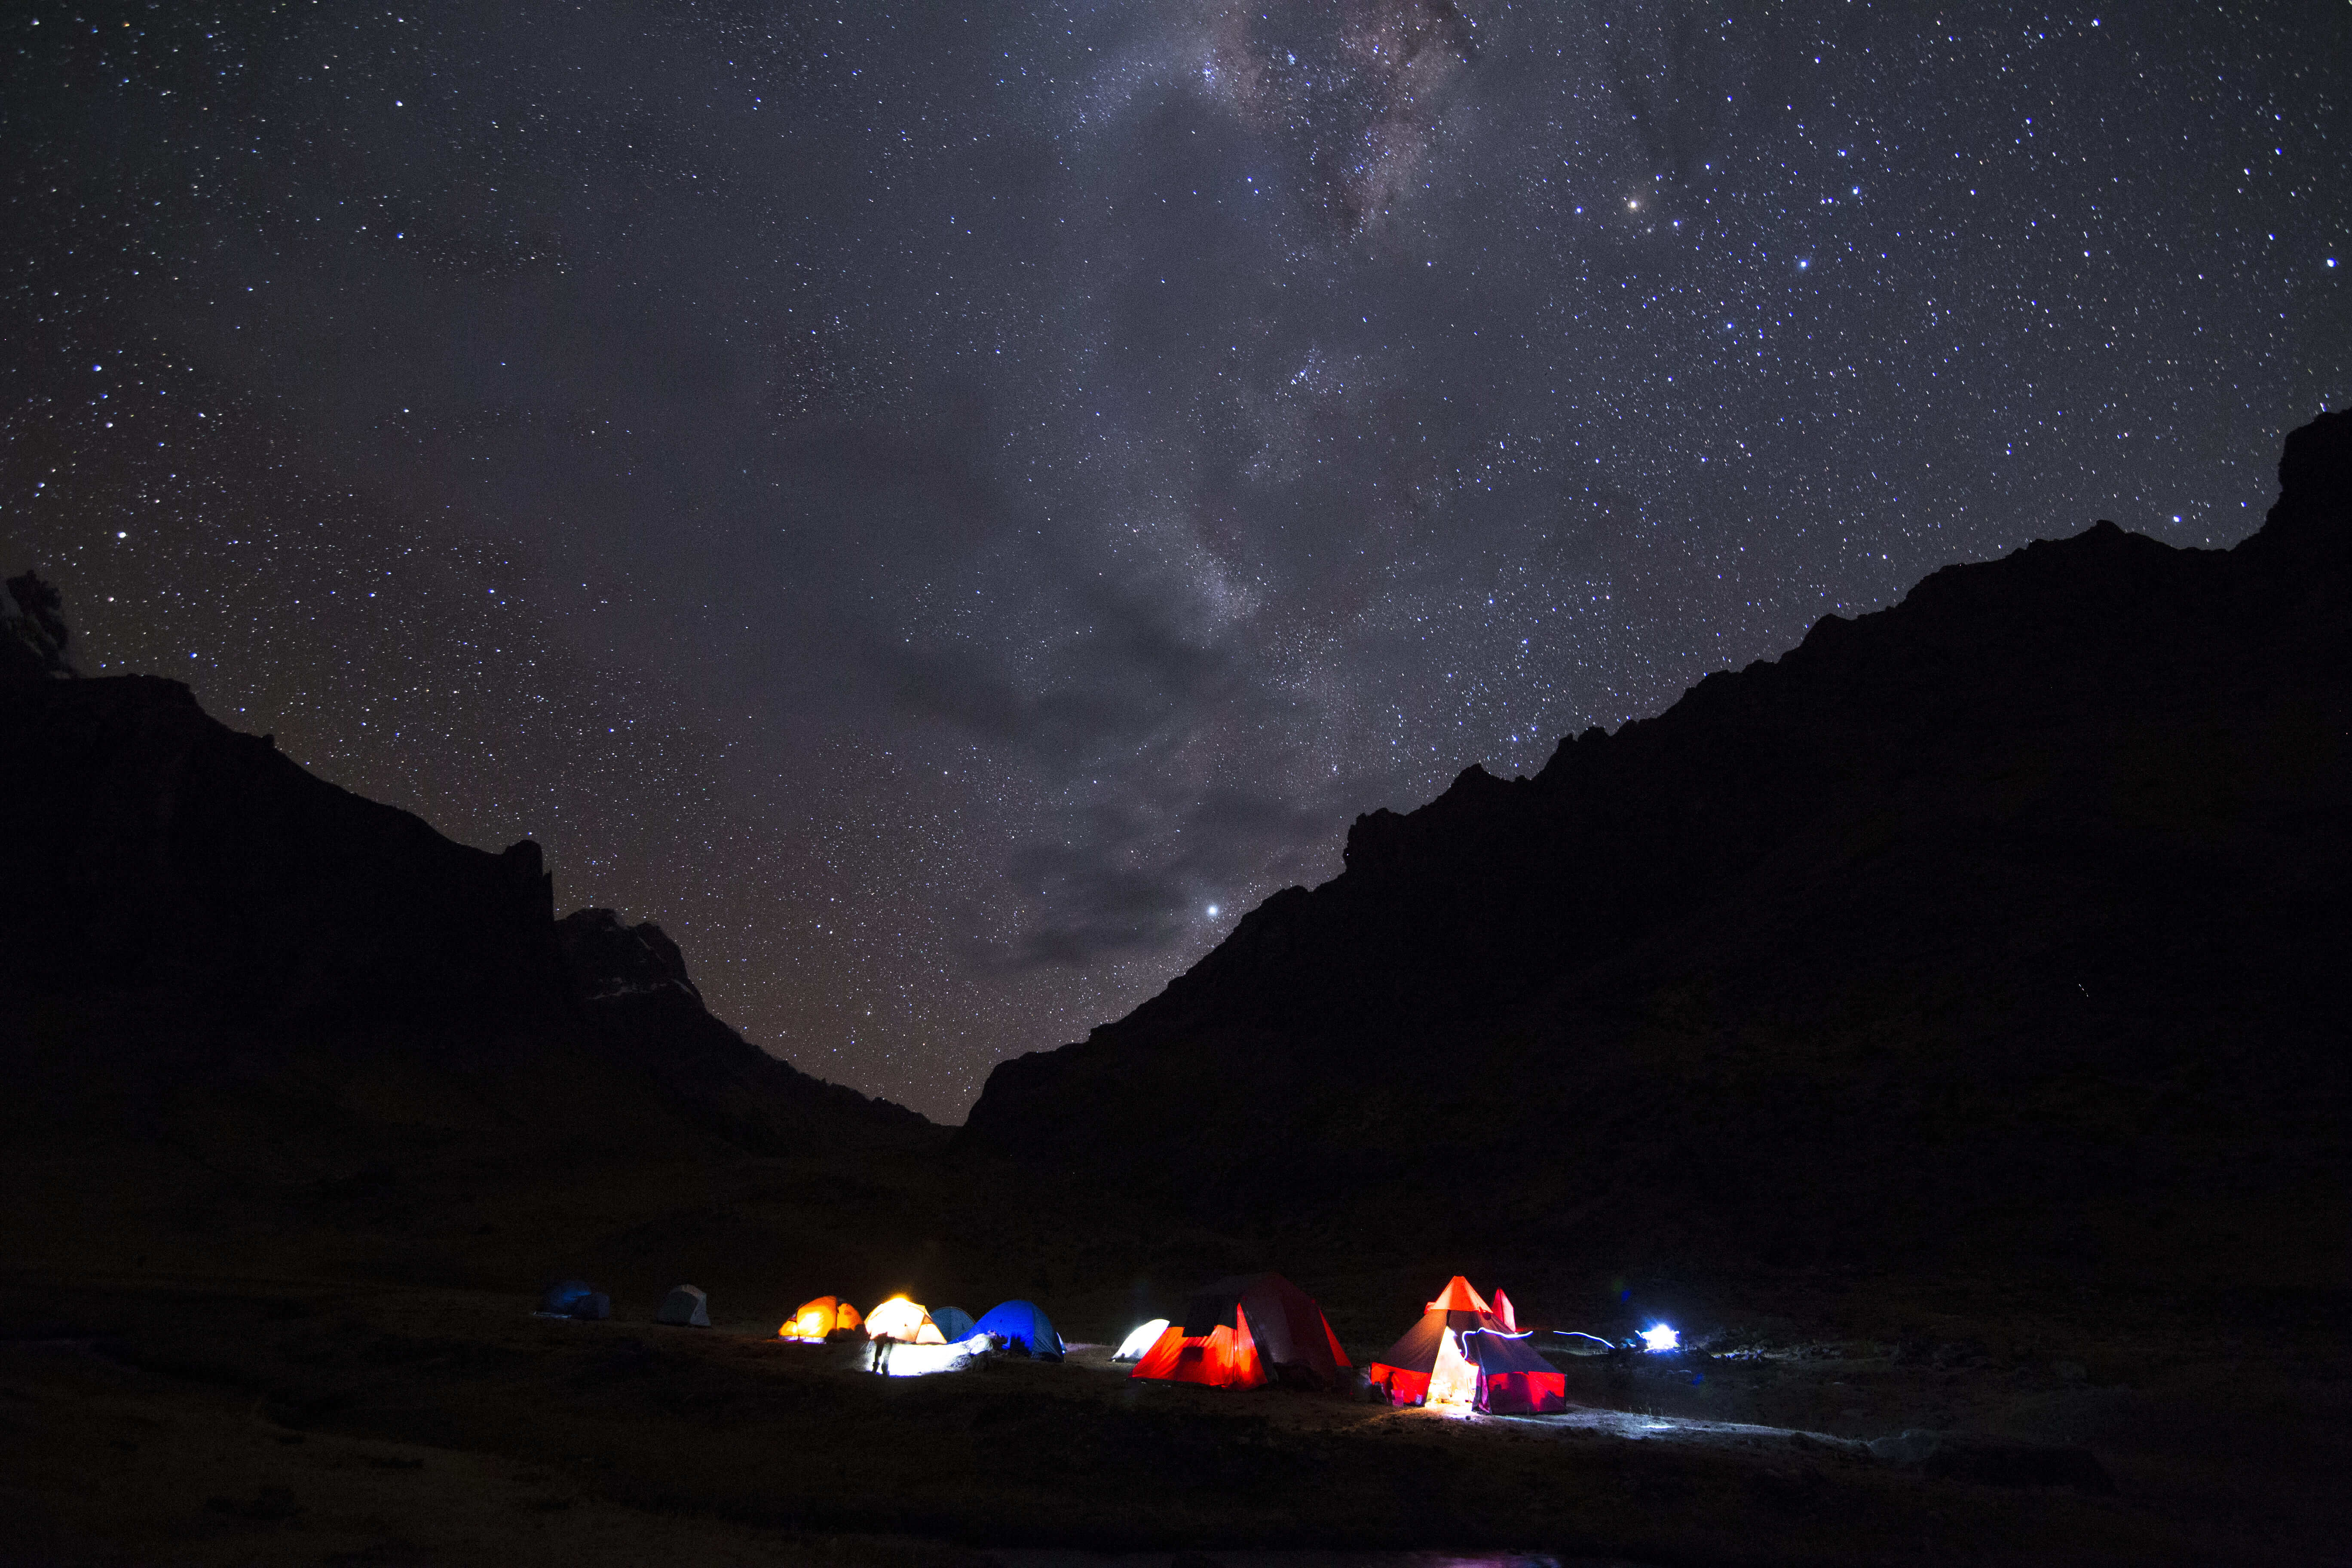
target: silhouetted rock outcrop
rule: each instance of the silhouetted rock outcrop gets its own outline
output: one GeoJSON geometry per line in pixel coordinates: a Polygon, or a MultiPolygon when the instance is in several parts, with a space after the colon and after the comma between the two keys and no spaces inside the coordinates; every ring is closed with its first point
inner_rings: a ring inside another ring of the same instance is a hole
{"type": "Polygon", "coordinates": [[[652,921],[630,925],[611,910],[587,908],[557,921],[556,930],[573,992],[584,1012],[585,1037],[614,1059],[643,1062],[670,1096],[721,1127],[731,1140],[768,1153],[793,1151],[806,1141],[808,1119],[833,1116],[896,1131],[916,1131],[929,1126],[917,1112],[813,1079],[754,1048],[709,1012],[677,945],[652,921]]]}
{"type": "Polygon", "coordinates": [[[678,990],[700,1006],[703,997],[688,977],[683,955],[676,943],[651,921],[630,926],[610,909],[582,909],[556,922],[558,939],[575,994],[583,1001],[598,1001],[667,989],[678,990]]]}
{"type": "Polygon", "coordinates": [[[62,599],[57,588],[30,571],[0,584],[0,680],[71,677],[77,674],[65,649],[70,635],[62,616],[62,599]]]}
{"type": "Polygon", "coordinates": [[[2351,864],[2352,415],[2335,414],[2289,437],[2280,500],[2263,531],[2231,552],[2179,550],[2102,522],[2076,537],[1935,573],[1889,611],[1822,621],[1785,658],[1706,678],[1662,717],[1564,741],[1538,777],[1503,782],[1474,766],[1421,810],[1359,818],[1337,879],[1274,895],[1163,994],[1079,1045],[1002,1064],[971,1114],[963,1141],[1219,1215],[1388,1228],[1417,1205],[1445,1211],[1454,1232],[1501,1225],[1566,1246],[1708,1245],[1789,1261],[1969,1247],[2084,1258],[2103,1245],[2157,1241],[2096,1216],[2145,1205],[2149,1227],[2249,1197],[2280,1215],[2341,1170],[2351,864]]]}

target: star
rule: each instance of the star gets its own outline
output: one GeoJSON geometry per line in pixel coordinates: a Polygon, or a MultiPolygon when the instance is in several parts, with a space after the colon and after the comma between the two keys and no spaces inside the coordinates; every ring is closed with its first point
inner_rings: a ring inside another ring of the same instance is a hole
{"type": "Polygon", "coordinates": [[[486,848],[540,837],[564,910],[594,904],[663,923],[719,1016],[798,1065],[955,1121],[999,1059],[1076,1039],[1152,996],[1272,892],[1331,878],[1356,816],[1428,801],[1473,762],[1504,776],[1540,770],[1559,738],[1659,711],[1706,673],[1782,653],[1822,616],[1884,606],[1926,574],[2105,515],[2176,543],[2226,546],[2259,524],[2282,432],[2351,395],[2352,324],[2336,264],[2352,216],[2328,59],[2352,52],[2350,12],[2302,38],[2240,16],[1861,31],[1842,4],[1796,0],[1763,18],[1381,0],[940,13],[921,24],[877,7],[613,18],[550,52],[538,25],[499,8],[308,19],[237,0],[102,29],[16,28],[0,224],[19,242],[0,298],[15,378],[0,408],[0,508],[16,559],[60,584],[88,670],[165,672],[318,773],[486,848]]]}

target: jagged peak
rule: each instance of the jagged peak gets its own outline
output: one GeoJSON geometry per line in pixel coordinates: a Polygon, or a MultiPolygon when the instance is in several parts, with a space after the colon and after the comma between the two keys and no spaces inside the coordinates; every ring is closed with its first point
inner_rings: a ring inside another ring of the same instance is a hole
{"type": "Polygon", "coordinates": [[[2304,558],[2341,567],[2352,554],[2352,408],[2324,414],[2288,435],[2278,468],[2281,493],[2266,515],[2264,526],[2240,547],[2256,559],[2304,558]]]}
{"type": "Polygon", "coordinates": [[[0,679],[72,679],[79,675],[66,649],[72,635],[62,615],[63,602],[60,591],[34,572],[28,571],[0,584],[0,679]]]}
{"type": "MultiPolygon", "coordinates": [[[[653,921],[631,924],[611,908],[585,908],[556,921],[556,934],[577,994],[584,1000],[596,1001],[667,990],[678,991],[701,1006],[705,1001],[689,977],[681,950],[653,921]]],[[[529,845],[528,840],[507,852],[510,855],[529,845]]]]}

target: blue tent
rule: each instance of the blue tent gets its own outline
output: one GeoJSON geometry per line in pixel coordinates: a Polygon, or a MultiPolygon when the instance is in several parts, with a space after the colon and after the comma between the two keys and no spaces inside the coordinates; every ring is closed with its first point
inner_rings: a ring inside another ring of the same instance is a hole
{"type": "Polygon", "coordinates": [[[959,1308],[950,1306],[930,1310],[929,1317],[947,1342],[956,1343],[970,1336],[974,1331],[974,1321],[971,1316],[959,1308]]]}
{"type": "Polygon", "coordinates": [[[1024,1352],[1046,1360],[1061,1360],[1065,1350],[1064,1342],[1040,1308],[1027,1300],[1008,1300],[989,1310],[974,1326],[974,1331],[987,1333],[1005,1341],[1008,1347],[1018,1346],[1024,1352]]]}
{"type": "Polygon", "coordinates": [[[543,1295],[540,1311],[547,1315],[601,1320],[610,1316],[609,1297],[583,1281],[567,1280],[550,1287],[543,1295]]]}

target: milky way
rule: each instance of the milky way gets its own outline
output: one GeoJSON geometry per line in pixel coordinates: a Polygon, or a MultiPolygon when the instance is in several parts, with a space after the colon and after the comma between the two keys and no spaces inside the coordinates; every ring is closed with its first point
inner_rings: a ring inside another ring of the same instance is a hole
{"type": "Polygon", "coordinates": [[[955,1120],[996,1059],[1071,1039],[1149,996],[1275,888],[1328,878],[1355,813],[1423,801],[1465,765],[1532,773],[1561,735],[1657,711],[1699,675],[1780,652],[1822,615],[1883,606],[1926,572],[2111,518],[2179,544],[2227,545],[2257,525],[2282,432],[2352,394],[2351,6],[1498,4],[1427,0],[999,7],[405,5],[302,5],[14,12],[0,26],[1,564],[59,582],[86,673],[162,672],[327,777],[490,848],[530,835],[548,847],[562,906],[608,905],[671,931],[719,1014],[799,1066],[955,1120]]]}

